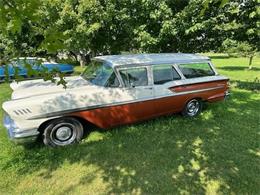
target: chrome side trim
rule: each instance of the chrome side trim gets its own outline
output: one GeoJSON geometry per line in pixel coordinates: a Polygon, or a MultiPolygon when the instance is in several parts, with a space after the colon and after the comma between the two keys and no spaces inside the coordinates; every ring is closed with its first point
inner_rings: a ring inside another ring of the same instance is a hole
{"type": "Polygon", "coordinates": [[[126,104],[130,104],[140,102],[154,100],[170,97],[178,96],[183,95],[201,92],[214,90],[222,88],[224,88],[224,86],[217,86],[219,87],[215,87],[204,89],[197,90],[182,92],[177,92],[179,93],[173,92],[167,95],[159,96],[152,98],[144,98],[136,100],[125,101],[121,102],[110,103],[101,105],[96,105],[82,108],[78,108],[66,110],[44,114],[32,117],[27,119],[28,120],[33,120],[38,119],[55,117],[60,116],[73,112],[85,111],[90,110],[101,108],[109,107],[114,106],[118,106],[126,104]]]}

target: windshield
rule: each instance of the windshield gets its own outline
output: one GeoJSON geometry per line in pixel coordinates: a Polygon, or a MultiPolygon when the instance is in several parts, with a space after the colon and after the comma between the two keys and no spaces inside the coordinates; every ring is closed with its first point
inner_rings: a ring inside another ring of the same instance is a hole
{"type": "Polygon", "coordinates": [[[113,69],[109,66],[105,64],[102,62],[93,61],[85,70],[82,74],[81,76],[86,80],[87,80],[93,84],[101,86],[105,86],[113,72],[113,69]]]}

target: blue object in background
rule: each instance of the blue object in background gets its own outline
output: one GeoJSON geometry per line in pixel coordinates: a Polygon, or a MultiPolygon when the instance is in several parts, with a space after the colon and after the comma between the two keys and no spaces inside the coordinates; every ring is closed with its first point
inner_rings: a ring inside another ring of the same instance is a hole
{"type": "Polygon", "coordinates": [[[32,65],[32,69],[35,70],[40,70],[42,66],[47,68],[49,72],[55,69],[56,69],[61,72],[67,74],[72,74],[74,71],[74,66],[69,64],[63,64],[51,62],[47,62],[43,59],[37,58],[19,58],[18,60],[14,60],[13,59],[12,64],[0,66],[0,81],[3,81],[5,78],[5,74],[4,74],[6,66],[8,66],[8,71],[10,79],[14,78],[15,70],[14,66],[17,67],[18,67],[18,75],[23,77],[26,78],[28,77],[27,70],[24,66],[25,64],[29,64],[32,65]],[[41,66],[40,66],[38,65],[37,64],[37,60],[38,61],[41,60],[41,66]]]}

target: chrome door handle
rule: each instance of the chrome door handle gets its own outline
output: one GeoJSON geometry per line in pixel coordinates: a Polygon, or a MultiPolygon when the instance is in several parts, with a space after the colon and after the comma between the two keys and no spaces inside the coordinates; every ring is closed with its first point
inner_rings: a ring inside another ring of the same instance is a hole
{"type": "Polygon", "coordinates": [[[143,89],[148,89],[152,90],[154,88],[152,87],[146,87],[143,89]]]}

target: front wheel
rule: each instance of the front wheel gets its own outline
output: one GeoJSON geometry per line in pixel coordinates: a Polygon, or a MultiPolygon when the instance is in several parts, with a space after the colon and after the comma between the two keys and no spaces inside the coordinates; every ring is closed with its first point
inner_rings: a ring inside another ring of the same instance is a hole
{"type": "Polygon", "coordinates": [[[81,123],[77,120],[73,118],[62,118],[51,121],[44,130],[43,135],[43,143],[48,146],[55,147],[60,146],[64,146],[72,144],[78,142],[82,139],[83,135],[83,127],[81,123]]]}
{"type": "Polygon", "coordinates": [[[183,115],[189,117],[194,117],[196,116],[201,112],[202,108],[202,101],[198,99],[193,99],[188,102],[187,103],[184,108],[182,112],[183,115]]]}

